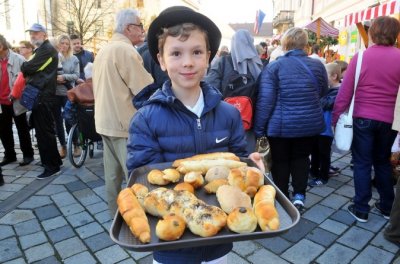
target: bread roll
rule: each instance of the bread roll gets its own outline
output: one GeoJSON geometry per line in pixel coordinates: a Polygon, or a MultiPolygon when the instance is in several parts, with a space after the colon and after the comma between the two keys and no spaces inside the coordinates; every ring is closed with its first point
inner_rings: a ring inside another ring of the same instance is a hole
{"type": "Polygon", "coordinates": [[[158,188],[151,191],[145,196],[144,201],[144,207],[147,213],[157,217],[163,217],[163,216],[168,214],[171,206],[175,199],[176,194],[175,191],[171,190],[161,187],[162,188],[158,188]]]}
{"type": "Polygon", "coordinates": [[[145,186],[141,184],[137,183],[135,183],[131,188],[136,196],[139,202],[143,209],[144,208],[143,201],[144,203],[144,198],[147,194],[148,192],[148,188],[145,186]]]}
{"type": "Polygon", "coordinates": [[[223,211],[224,211],[229,214],[230,213],[236,208],[239,207],[247,207],[245,208],[251,207],[251,200],[249,196],[245,193],[241,191],[238,187],[228,185],[224,185],[219,187],[216,193],[217,199],[223,211]]]}
{"type": "Polygon", "coordinates": [[[227,179],[230,171],[230,169],[224,166],[213,166],[215,167],[211,167],[207,172],[205,176],[205,179],[207,182],[211,182],[212,180],[219,179],[227,179]]]}
{"type": "Polygon", "coordinates": [[[229,185],[228,180],[226,179],[217,179],[210,182],[204,186],[205,191],[210,194],[212,193],[216,193],[219,187],[223,185],[229,185]]]}
{"type": "Polygon", "coordinates": [[[157,185],[162,186],[166,185],[170,183],[170,181],[164,179],[164,174],[162,171],[155,169],[149,172],[147,176],[148,182],[154,185],[157,185]]]}
{"type": "Polygon", "coordinates": [[[199,188],[200,187],[204,184],[204,179],[201,173],[201,172],[196,171],[192,171],[184,175],[184,182],[191,184],[195,189],[199,188]]]}
{"type": "Polygon", "coordinates": [[[163,174],[163,179],[174,183],[179,181],[180,179],[180,174],[176,169],[172,169],[171,168],[163,170],[164,176],[163,174]]]}
{"type": "Polygon", "coordinates": [[[175,192],[176,191],[184,190],[189,191],[189,192],[194,194],[194,189],[193,185],[190,185],[192,184],[185,182],[184,182],[177,184],[174,188],[175,192]]]}
{"type": "Polygon", "coordinates": [[[125,221],[129,227],[133,235],[139,239],[143,243],[149,243],[151,238],[150,233],[150,226],[146,215],[144,211],[136,197],[131,188],[124,188],[119,194],[117,198],[118,209],[122,216],[125,221]]]}
{"type": "Polygon", "coordinates": [[[186,224],[183,218],[173,213],[171,213],[164,216],[163,220],[159,220],[156,226],[156,235],[161,239],[166,241],[170,241],[177,240],[181,237],[185,230],[186,226],[186,224]]]}
{"type": "Polygon", "coordinates": [[[262,172],[258,169],[253,167],[243,167],[231,169],[228,177],[229,185],[236,186],[240,189],[246,193],[251,197],[254,197],[259,187],[263,185],[264,181],[264,177],[262,172]]]}
{"type": "Polygon", "coordinates": [[[279,229],[280,224],[279,217],[278,213],[275,207],[275,196],[276,192],[275,188],[271,185],[264,185],[258,191],[254,198],[254,205],[253,203],[254,212],[257,218],[260,228],[264,231],[271,231],[279,229]]]}
{"type": "Polygon", "coordinates": [[[183,159],[179,159],[175,161],[172,165],[174,167],[178,167],[180,166],[182,161],[191,161],[206,160],[221,159],[225,159],[238,161],[241,159],[235,155],[235,154],[227,152],[217,152],[215,153],[201,154],[190,157],[183,159]]]}
{"type": "Polygon", "coordinates": [[[257,218],[254,213],[252,208],[238,207],[237,207],[228,215],[227,222],[228,228],[232,231],[238,233],[250,233],[254,231],[256,229],[257,225],[257,218]]]}
{"type": "Polygon", "coordinates": [[[246,166],[246,163],[234,160],[218,159],[213,159],[215,160],[210,160],[186,161],[182,161],[177,169],[180,172],[185,174],[186,173],[193,171],[199,171],[203,174],[206,174],[208,170],[212,167],[219,166],[224,166],[230,168],[230,169],[239,167],[246,166]]]}

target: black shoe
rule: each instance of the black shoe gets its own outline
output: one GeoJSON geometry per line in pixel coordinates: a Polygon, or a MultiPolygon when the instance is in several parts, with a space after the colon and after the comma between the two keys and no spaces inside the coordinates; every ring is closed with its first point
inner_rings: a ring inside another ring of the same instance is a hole
{"type": "Polygon", "coordinates": [[[1,162],[0,161],[0,166],[4,166],[11,163],[16,161],[17,160],[16,157],[9,159],[11,158],[6,158],[5,156],[1,162]]]}
{"type": "Polygon", "coordinates": [[[60,169],[50,170],[45,169],[45,171],[41,174],[35,177],[40,180],[42,179],[45,179],[52,176],[57,175],[60,173],[60,169]]]}
{"type": "Polygon", "coordinates": [[[355,210],[355,206],[354,204],[350,204],[347,209],[348,211],[357,221],[362,222],[364,223],[368,221],[368,213],[359,212],[355,210]]]}
{"type": "Polygon", "coordinates": [[[377,211],[386,219],[389,220],[390,218],[390,212],[385,212],[385,211],[381,209],[379,202],[375,202],[374,206],[377,211]]]}
{"type": "Polygon", "coordinates": [[[34,159],[33,157],[24,157],[22,162],[19,163],[20,166],[25,166],[31,163],[34,159]]]}

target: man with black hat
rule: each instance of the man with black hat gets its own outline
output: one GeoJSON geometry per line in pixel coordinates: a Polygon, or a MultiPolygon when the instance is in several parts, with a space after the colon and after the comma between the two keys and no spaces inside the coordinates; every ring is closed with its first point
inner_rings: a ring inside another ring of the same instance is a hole
{"type": "Polygon", "coordinates": [[[51,110],[56,98],[55,97],[56,82],[58,59],[58,53],[47,39],[47,34],[46,30],[42,25],[35,23],[28,29],[32,44],[37,47],[31,59],[23,63],[21,67],[21,71],[26,79],[26,83],[31,85],[39,89],[39,94],[35,105],[32,110],[33,124],[35,128],[41,162],[44,168],[44,172],[36,177],[38,179],[44,179],[54,175],[59,174],[62,162],[57,149],[53,116],[51,110]]]}

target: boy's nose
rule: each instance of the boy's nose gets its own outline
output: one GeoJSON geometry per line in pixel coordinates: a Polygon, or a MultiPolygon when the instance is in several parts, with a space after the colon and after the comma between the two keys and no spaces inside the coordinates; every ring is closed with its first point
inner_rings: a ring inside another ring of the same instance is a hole
{"type": "Polygon", "coordinates": [[[185,55],[183,58],[183,65],[186,67],[188,67],[193,65],[193,59],[191,55],[185,55]]]}

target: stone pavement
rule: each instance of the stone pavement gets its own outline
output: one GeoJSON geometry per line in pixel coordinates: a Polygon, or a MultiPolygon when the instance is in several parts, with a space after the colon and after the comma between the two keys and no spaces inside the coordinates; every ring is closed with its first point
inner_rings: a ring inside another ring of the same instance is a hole
{"type": "MultiPolygon", "coordinates": [[[[39,181],[34,178],[43,170],[37,165],[21,167],[16,162],[3,167],[6,184],[0,188],[0,263],[14,264],[25,263],[85,263],[152,263],[152,252],[140,253],[125,250],[117,245],[110,239],[108,232],[111,222],[105,199],[104,176],[101,151],[95,149],[94,159],[87,158],[84,167],[77,169],[73,167],[65,160],[61,175],[39,181]]],[[[228,264],[245,263],[358,263],[362,264],[373,263],[393,263],[400,264],[400,251],[398,246],[384,240],[382,232],[388,221],[375,212],[371,212],[368,223],[358,223],[347,213],[346,208],[354,194],[352,172],[349,167],[349,155],[334,154],[334,164],[342,169],[339,176],[331,178],[327,186],[309,189],[307,195],[306,210],[297,226],[279,237],[234,243],[234,249],[228,256],[228,264]]],[[[0,144],[0,160],[4,156],[0,144]]],[[[374,191],[373,200],[377,199],[378,193],[374,191]]],[[[22,156],[19,151],[18,158],[22,156]]]]}

